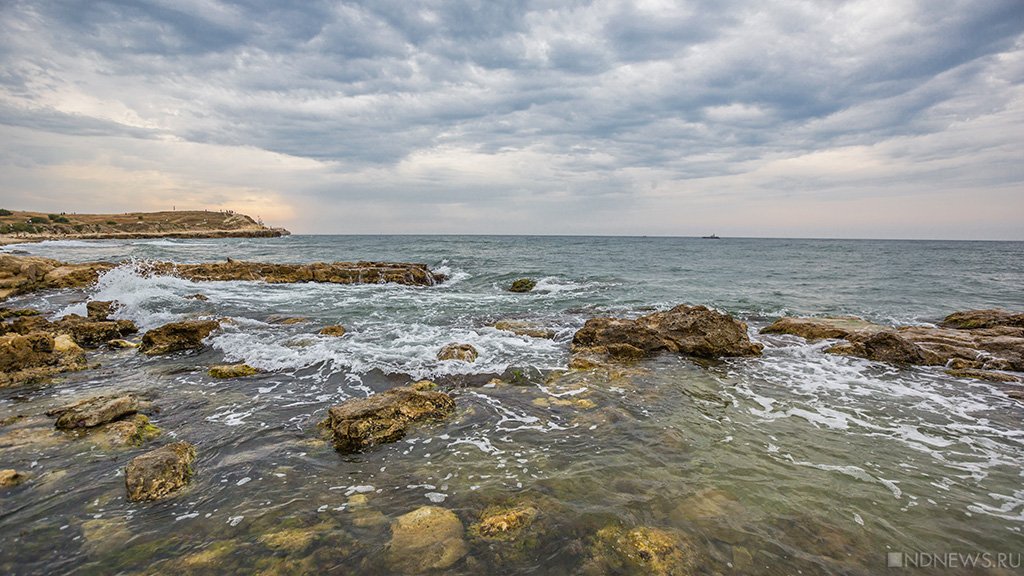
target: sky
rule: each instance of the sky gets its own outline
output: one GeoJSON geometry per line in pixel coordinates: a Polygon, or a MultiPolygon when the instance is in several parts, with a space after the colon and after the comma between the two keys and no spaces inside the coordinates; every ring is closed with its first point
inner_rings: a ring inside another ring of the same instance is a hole
{"type": "Polygon", "coordinates": [[[1024,3],[1020,0],[761,0],[621,1],[375,0],[344,2],[266,0],[32,1],[0,0],[0,208],[48,211],[101,212],[198,208],[233,209],[300,233],[410,233],[531,234],[1002,239],[1024,240],[1024,3]]]}

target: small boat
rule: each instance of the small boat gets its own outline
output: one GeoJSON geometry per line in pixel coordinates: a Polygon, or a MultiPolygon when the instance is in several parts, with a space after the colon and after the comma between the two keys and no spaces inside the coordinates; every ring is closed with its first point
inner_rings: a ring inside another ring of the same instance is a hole
{"type": "Polygon", "coordinates": [[[702,236],[702,239],[720,239],[720,237],[715,234],[712,234],[708,236],[702,236]]]}

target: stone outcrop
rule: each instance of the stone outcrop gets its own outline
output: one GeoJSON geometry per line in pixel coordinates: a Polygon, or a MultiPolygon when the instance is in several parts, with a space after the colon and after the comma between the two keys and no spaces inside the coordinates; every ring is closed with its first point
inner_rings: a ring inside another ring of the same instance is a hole
{"type": "Polygon", "coordinates": [[[503,331],[511,332],[517,335],[545,339],[551,339],[555,337],[555,331],[532,322],[521,320],[500,320],[493,325],[495,329],[503,331]]]}
{"type": "Polygon", "coordinates": [[[204,347],[203,340],[220,326],[217,321],[208,320],[204,321],[186,321],[170,323],[144,333],[140,350],[148,355],[157,355],[186,350],[198,350],[204,347]]]}
{"type": "Polygon", "coordinates": [[[318,334],[327,336],[340,337],[346,335],[346,329],[341,325],[330,325],[332,326],[327,326],[318,331],[318,334]]]}
{"type": "Polygon", "coordinates": [[[392,571],[404,574],[418,574],[450,568],[468,553],[469,548],[464,538],[464,529],[462,523],[452,511],[433,506],[424,506],[397,518],[391,525],[392,536],[387,546],[386,559],[389,567],[392,571]]]}
{"type": "Polygon", "coordinates": [[[114,310],[115,304],[113,301],[91,301],[86,304],[87,312],[87,316],[89,320],[100,322],[107,321],[114,310]]]}
{"type": "Polygon", "coordinates": [[[79,401],[47,412],[47,416],[56,417],[55,427],[62,429],[91,428],[115,421],[138,412],[142,404],[135,394],[129,393],[115,396],[97,396],[79,401]]]}
{"type": "Polygon", "coordinates": [[[46,258],[5,254],[0,254],[0,301],[15,295],[42,289],[85,287],[95,282],[99,274],[113,268],[114,264],[100,263],[68,264],[46,258]]]}
{"type": "Polygon", "coordinates": [[[86,347],[97,347],[113,340],[122,339],[126,336],[138,332],[136,325],[130,320],[93,320],[73,314],[69,314],[56,323],[52,324],[52,330],[69,334],[80,345],[86,347]]]}
{"type": "Polygon", "coordinates": [[[0,387],[16,385],[43,380],[64,372],[81,370],[86,367],[84,352],[67,335],[59,335],[55,337],[50,333],[40,332],[31,332],[27,334],[10,333],[0,336],[0,387]]]}
{"type": "Polygon", "coordinates": [[[393,442],[403,437],[411,423],[443,419],[454,413],[455,403],[452,397],[446,393],[414,389],[410,387],[399,387],[366,398],[349,400],[329,409],[328,417],[322,424],[331,431],[335,448],[342,452],[354,452],[383,443],[393,442]]]}
{"type": "Polygon", "coordinates": [[[245,377],[257,374],[259,370],[247,364],[241,363],[242,364],[222,365],[216,365],[211,367],[208,372],[211,377],[223,379],[245,377]]]}
{"type": "Polygon", "coordinates": [[[521,278],[512,282],[508,289],[510,292],[521,293],[531,292],[536,286],[536,281],[530,278],[521,278]]]}
{"type": "Polygon", "coordinates": [[[196,456],[196,449],[191,443],[178,441],[134,457],[125,468],[125,478],[128,498],[132,501],[158,500],[172,495],[188,484],[194,474],[193,466],[196,456]]]}
{"type": "Polygon", "coordinates": [[[787,334],[799,336],[807,340],[812,341],[827,339],[845,339],[854,334],[861,333],[868,334],[886,330],[886,327],[869,322],[856,317],[849,316],[845,317],[826,317],[814,318],[784,317],[759,331],[763,334],[787,334]]]}
{"type": "Polygon", "coordinates": [[[572,348],[576,365],[586,364],[589,358],[608,358],[614,360],[629,360],[642,358],[660,351],[669,351],[700,358],[710,358],[760,355],[763,346],[749,339],[746,324],[737,320],[726,314],[701,306],[679,305],[667,311],[650,314],[636,319],[600,318],[589,319],[573,337],[572,348]]]}
{"type": "MultiPolygon", "coordinates": [[[[890,364],[946,366],[954,370],[1024,371],[1024,315],[998,310],[979,310],[954,313],[946,317],[938,327],[924,326],[885,327],[853,319],[801,318],[782,319],[769,326],[763,332],[796,334],[812,340],[819,337],[842,338],[846,340],[827,349],[829,353],[855,356],[890,364]]],[[[989,374],[988,379],[1002,378],[989,374]]]]}
{"type": "Polygon", "coordinates": [[[455,360],[473,363],[478,357],[478,352],[475,347],[470,344],[450,343],[441,348],[437,355],[437,359],[441,361],[455,360]]]}
{"type": "Polygon", "coordinates": [[[226,281],[230,280],[259,281],[270,283],[293,283],[312,282],[346,284],[381,283],[428,286],[443,282],[446,276],[431,271],[425,264],[381,262],[322,262],[306,264],[279,264],[228,260],[224,262],[193,264],[178,264],[167,262],[159,262],[149,265],[152,271],[159,274],[169,274],[195,281],[226,281]]]}

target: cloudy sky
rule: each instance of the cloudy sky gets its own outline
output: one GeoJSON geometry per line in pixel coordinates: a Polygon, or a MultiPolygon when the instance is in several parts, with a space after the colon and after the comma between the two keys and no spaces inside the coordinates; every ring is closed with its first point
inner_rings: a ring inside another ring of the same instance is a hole
{"type": "Polygon", "coordinates": [[[235,209],[302,233],[446,233],[595,234],[1024,239],[1024,3],[1020,0],[759,0],[619,1],[377,0],[334,2],[268,0],[0,1],[0,207],[54,211],[107,212],[195,207],[235,209]]]}

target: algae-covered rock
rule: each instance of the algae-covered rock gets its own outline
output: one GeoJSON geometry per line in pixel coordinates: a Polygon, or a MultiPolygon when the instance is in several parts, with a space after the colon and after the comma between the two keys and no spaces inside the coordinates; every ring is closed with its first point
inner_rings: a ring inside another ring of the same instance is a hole
{"type": "Polygon", "coordinates": [[[99,433],[105,441],[105,443],[116,447],[141,446],[147,442],[160,436],[162,432],[159,428],[151,423],[148,417],[142,414],[136,414],[129,418],[123,419],[103,426],[99,433]]]}
{"type": "Polygon", "coordinates": [[[204,346],[203,340],[219,327],[219,323],[212,320],[204,321],[186,321],[170,323],[149,331],[143,337],[141,351],[148,355],[156,355],[185,350],[198,350],[204,346]]]}
{"type": "Polygon", "coordinates": [[[341,325],[330,325],[332,326],[327,326],[319,330],[318,334],[327,336],[340,337],[346,335],[346,329],[341,325]]]}
{"type": "Polygon", "coordinates": [[[555,337],[555,331],[532,322],[521,320],[502,320],[494,323],[494,328],[498,330],[511,332],[517,335],[545,339],[551,339],[555,337]]]}
{"type": "Polygon", "coordinates": [[[421,391],[408,387],[400,387],[366,398],[349,400],[331,408],[327,419],[324,423],[331,431],[335,448],[342,452],[358,451],[382,443],[393,442],[403,437],[411,424],[415,422],[443,419],[455,412],[454,398],[442,392],[421,391]]]}
{"type": "Polygon", "coordinates": [[[695,558],[693,545],[681,535],[675,532],[659,528],[649,527],[639,527],[628,529],[617,526],[608,526],[598,531],[594,538],[590,556],[583,566],[582,571],[585,575],[614,574],[667,576],[682,576],[694,574],[695,558]]]}
{"type": "Polygon", "coordinates": [[[66,336],[59,335],[55,338],[52,334],[41,332],[31,332],[27,334],[12,333],[0,335],[0,388],[43,380],[65,372],[86,369],[84,352],[66,336]]]}
{"type": "Polygon", "coordinates": [[[429,571],[446,569],[452,566],[466,555],[469,549],[464,537],[464,529],[462,523],[452,511],[434,506],[425,506],[396,518],[391,527],[392,535],[387,547],[386,556],[389,569],[404,574],[421,574],[429,571]]]}
{"type": "Polygon", "coordinates": [[[224,365],[216,365],[211,367],[208,372],[211,377],[224,379],[231,378],[237,378],[251,376],[259,373],[259,370],[247,364],[241,363],[240,364],[224,365]]]}
{"type": "Polygon", "coordinates": [[[94,321],[107,321],[110,314],[112,314],[114,310],[115,302],[111,301],[91,301],[86,304],[88,319],[94,321]]]}
{"type": "Polygon", "coordinates": [[[516,539],[526,529],[531,526],[540,513],[536,507],[526,504],[506,507],[502,506],[491,506],[484,510],[479,521],[470,527],[470,535],[485,540],[507,541],[516,539]]]}
{"type": "Polygon", "coordinates": [[[451,343],[446,345],[438,352],[437,359],[442,361],[453,360],[468,362],[473,363],[478,357],[478,352],[475,347],[470,344],[451,343]]]}
{"type": "Polygon", "coordinates": [[[529,278],[520,278],[512,282],[508,289],[510,292],[521,293],[531,292],[536,286],[536,280],[529,278]]]}
{"type": "Polygon", "coordinates": [[[982,329],[1002,326],[1013,327],[1024,327],[1024,314],[995,309],[987,309],[955,312],[949,315],[940,323],[940,327],[964,330],[982,329]]]}
{"type": "Polygon", "coordinates": [[[16,486],[24,482],[28,477],[25,473],[19,472],[13,469],[4,469],[0,471],[0,488],[7,488],[16,486]]]}
{"type": "Polygon", "coordinates": [[[194,474],[193,466],[196,456],[196,447],[187,442],[178,441],[134,457],[125,468],[125,478],[128,498],[132,501],[158,500],[172,495],[188,484],[194,474]]]}
{"type": "Polygon", "coordinates": [[[99,426],[119,419],[137,412],[141,406],[137,395],[129,394],[97,396],[79,401],[47,412],[48,416],[57,417],[55,424],[56,428],[64,429],[87,428],[99,426]]]}

